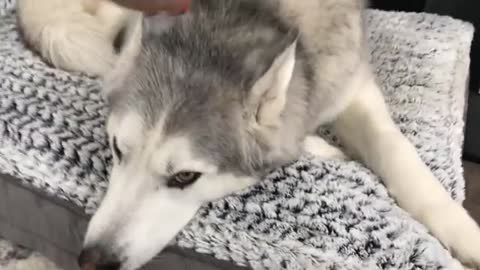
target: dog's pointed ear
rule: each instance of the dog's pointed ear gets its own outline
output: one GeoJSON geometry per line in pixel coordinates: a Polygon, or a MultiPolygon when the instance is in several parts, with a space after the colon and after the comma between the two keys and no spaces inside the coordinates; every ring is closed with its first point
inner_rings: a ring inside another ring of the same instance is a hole
{"type": "Polygon", "coordinates": [[[249,98],[249,102],[253,107],[256,123],[261,126],[270,127],[275,126],[278,124],[286,103],[287,91],[290,85],[290,82],[293,76],[296,59],[297,38],[279,54],[275,58],[273,62],[266,72],[255,82],[250,92],[249,98]]]}

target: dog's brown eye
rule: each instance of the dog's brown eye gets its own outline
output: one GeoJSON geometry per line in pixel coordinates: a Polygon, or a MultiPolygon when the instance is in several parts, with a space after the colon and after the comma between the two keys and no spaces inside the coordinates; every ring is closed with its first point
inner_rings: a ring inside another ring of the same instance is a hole
{"type": "Polygon", "coordinates": [[[192,184],[200,178],[202,174],[198,172],[187,171],[183,171],[178,173],[174,175],[168,180],[167,185],[168,187],[173,188],[178,188],[183,189],[188,186],[192,184]]]}

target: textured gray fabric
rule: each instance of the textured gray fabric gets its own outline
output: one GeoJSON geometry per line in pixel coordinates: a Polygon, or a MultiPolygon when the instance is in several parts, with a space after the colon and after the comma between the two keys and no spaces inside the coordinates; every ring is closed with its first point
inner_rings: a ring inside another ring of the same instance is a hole
{"type": "Polygon", "coordinates": [[[1,269],[12,263],[12,261],[18,261],[23,260],[31,256],[31,253],[27,250],[23,248],[19,248],[12,245],[4,240],[0,240],[0,269],[1,269]]]}
{"type": "MultiPolygon", "coordinates": [[[[453,269],[459,265],[426,230],[395,205],[384,187],[370,171],[357,162],[320,161],[304,156],[297,162],[276,171],[260,184],[242,193],[205,206],[185,229],[178,235],[178,245],[258,269],[453,269]]],[[[104,131],[105,109],[98,82],[94,79],[68,73],[45,66],[41,60],[25,48],[19,38],[13,15],[0,18],[0,161],[0,170],[20,178],[28,185],[41,189],[82,207],[90,214],[95,210],[104,192],[111,157],[104,131]]],[[[469,62],[468,55],[473,32],[471,25],[450,18],[424,14],[412,14],[369,11],[368,16],[372,60],[395,120],[418,149],[422,157],[455,198],[460,201],[464,199],[464,182],[462,177],[461,156],[465,83],[469,62]]]]}
{"type": "Polygon", "coordinates": [[[0,15],[3,15],[14,9],[15,4],[15,0],[0,0],[0,15]]]}

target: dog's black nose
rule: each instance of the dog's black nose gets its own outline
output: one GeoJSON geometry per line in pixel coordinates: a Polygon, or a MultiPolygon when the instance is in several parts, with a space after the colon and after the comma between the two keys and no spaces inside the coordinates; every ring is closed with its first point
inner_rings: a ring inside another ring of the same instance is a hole
{"type": "Polygon", "coordinates": [[[78,264],[82,270],[119,270],[121,265],[120,262],[116,256],[111,255],[100,247],[94,247],[90,248],[83,249],[78,258],[78,264]]]}

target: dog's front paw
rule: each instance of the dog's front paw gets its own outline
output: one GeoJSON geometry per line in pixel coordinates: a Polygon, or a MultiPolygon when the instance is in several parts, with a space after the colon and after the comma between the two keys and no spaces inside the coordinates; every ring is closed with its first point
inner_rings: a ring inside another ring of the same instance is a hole
{"type": "Polygon", "coordinates": [[[316,157],[328,159],[335,159],[346,160],[347,156],[338,148],[332,145],[327,142],[322,138],[318,136],[307,136],[304,140],[303,144],[303,148],[304,152],[308,153],[316,157]]]}
{"type": "Polygon", "coordinates": [[[452,202],[442,207],[435,207],[435,209],[425,213],[427,222],[430,224],[432,234],[439,239],[446,248],[469,269],[473,269],[480,270],[480,228],[467,212],[462,206],[452,201],[452,202]]]}
{"type": "Polygon", "coordinates": [[[480,232],[478,227],[461,226],[457,228],[459,231],[454,240],[450,243],[449,248],[454,256],[460,260],[468,269],[473,269],[480,270],[480,232]]]}

